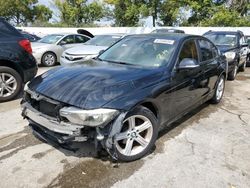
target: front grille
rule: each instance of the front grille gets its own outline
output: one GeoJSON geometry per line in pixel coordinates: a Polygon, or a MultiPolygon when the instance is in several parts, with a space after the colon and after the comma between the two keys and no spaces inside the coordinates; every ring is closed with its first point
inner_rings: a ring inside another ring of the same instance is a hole
{"type": "Polygon", "coordinates": [[[53,104],[43,100],[42,100],[40,101],[39,102],[39,108],[38,110],[42,113],[52,117],[56,117],[58,113],[58,105],[53,104]]]}
{"type": "Polygon", "coordinates": [[[83,59],[83,57],[74,57],[76,58],[72,57],[65,56],[66,59],[70,61],[75,61],[83,59]]]}
{"type": "Polygon", "coordinates": [[[25,92],[25,96],[24,96],[26,101],[34,108],[40,112],[51,117],[57,118],[58,117],[60,108],[62,108],[61,104],[57,104],[51,103],[45,100],[46,99],[37,100],[33,99],[29,93],[25,92]]]}

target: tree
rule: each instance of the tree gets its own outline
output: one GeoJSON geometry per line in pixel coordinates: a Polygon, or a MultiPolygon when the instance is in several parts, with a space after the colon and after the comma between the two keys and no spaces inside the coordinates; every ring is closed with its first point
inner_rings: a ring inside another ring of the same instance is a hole
{"type": "Polygon", "coordinates": [[[141,18],[149,14],[147,7],[147,1],[141,0],[105,0],[105,2],[113,6],[114,7],[113,10],[114,12],[113,17],[115,20],[115,24],[118,26],[138,26],[138,25],[140,18],[141,18]]]}
{"type": "Polygon", "coordinates": [[[245,17],[242,17],[240,13],[238,11],[227,8],[225,6],[221,6],[216,9],[218,10],[214,12],[213,16],[209,19],[204,19],[201,23],[202,26],[212,26],[229,27],[229,26],[233,27],[250,26],[249,18],[245,17]]]}
{"type": "Polygon", "coordinates": [[[0,0],[0,16],[1,16],[8,20],[13,22],[17,25],[26,25],[30,22],[32,23],[36,19],[42,19],[43,21],[47,21],[52,17],[52,13],[48,8],[43,5],[38,5],[38,0],[0,0]]]}
{"type": "Polygon", "coordinates": [[[69,26],[78,26],[82,24],[82,23],[89,24],[94,22],[95,21],[100,19],[105,16],[105,11],[104,6],[100,3],[97,2],[87,3],[87,0],[63,0],[65,1],[60,0],[56,0],[56,5],[60,12],[61,23],[62,22],[66,23],[69,26]]]}
{"type": "Polygon", "coordinates": [[[160,5],[160,9],[159,13],[160,15],[159,17],[160,19],[163,23],[163,25],[170,26],[178,25],[180,21],[180,20],[177,19],[181,17],[182,10],[186,9],[185,8],[185,2],[182,0],[165,0],[167,1],[163,1],[160,5]]]}
{"type": "Polygon", "coordinates": [[[238,14],[239,12],[241,16],[245,16],[247,13],[250,7],[250,3],[249,0],[228,0],[229,8],[234,10],[238,12],[238,14]]]}
{"type": "Polygon", "coordinates": [[[48,22],[48,19],[49,21],[52,17],[52,14],[53,12],[45,6],[43,5],[38,5],[34,7],[34,16],[33,20],[37,20],[43,22],[48,22]]]}

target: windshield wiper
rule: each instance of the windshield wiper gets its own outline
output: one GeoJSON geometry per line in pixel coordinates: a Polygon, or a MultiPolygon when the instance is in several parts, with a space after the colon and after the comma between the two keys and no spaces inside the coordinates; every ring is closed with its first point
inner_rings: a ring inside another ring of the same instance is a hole
{"type": "Polygon", "coordinates": [[[102,60],[110,63],[120,64],[125,65],[135,65],[130,63],[118,61],[106,60],[102,60]]]}

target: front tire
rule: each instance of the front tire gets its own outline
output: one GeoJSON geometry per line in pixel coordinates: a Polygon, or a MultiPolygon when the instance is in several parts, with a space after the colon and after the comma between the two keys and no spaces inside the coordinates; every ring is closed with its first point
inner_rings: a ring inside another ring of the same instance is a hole
{"type": "Polygon", "coordinates": [[[223,96],[225,87],[225,77],[223,74],[219,79],[217,83],[214,95],[212,99],[211,98],[211,102],[212,104],[216,104],[220,103],[221,100],[223,96]]]}
{"type": "Polygon", "coordinates": [[[246,62],[244,62],[243,65],[242,64],[239,68],[239,71],[244,72],[246,68],[246,62]]]}
{"type": "Polygon", "coordinates": [[[157,120],[154,114],[147,108],[140,106],[128,113],[123,122],[123,125],[121,131],[115,135],[114,140],[114,148],[117,153],[118,160],[125,161],[133,161],[141,158],[147,154],[151,149],[154,145],[158,135],[158,127],[157,120]]]}
{"type": "Polygon", "coordinates": [[[20,75],[14,69],[7,67],[0,67],[0,102],[5,102],[14,99],[20,92],[22,88],[22,79],[20,75]]]}
{"type": "Polygon", "coordinates": [[[55,66],[57,59],[55,54],[51,52],[47,52],[42,56],[42,60],[41,60],[43,65],[47,67],[50,67],[55,66]]]}
{"type": "Polygon", "coordinates": [[[236,76],[238,72],[238,65],[236,64],[233,69],[229,74],[228,72],[228,80],[232,80],[231,81],[235,80],[236,76]]]}

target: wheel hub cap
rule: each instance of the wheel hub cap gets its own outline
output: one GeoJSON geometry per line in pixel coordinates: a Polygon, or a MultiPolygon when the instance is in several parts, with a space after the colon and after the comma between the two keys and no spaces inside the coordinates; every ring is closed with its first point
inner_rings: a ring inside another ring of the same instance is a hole
{"type": "Polygon", "coordinates": [[[123,122],[123,126],[121,132],[116,135],[115,138],[115,145],[118,151],[122,154],[126,156],[132,156],[140,153],[144,151],[150,142],[152,138],[153,134],[153,126],[151,122],[147,117],[140,115],[135,115],[128,118],[123,122]]]}
{"type": "Polygon", "coordinates": [[[0,97],[7,97],[13,94],[15,91],[17,87],[17,82],[15,78],[10,74],[6,73],[0,73],[0,97]]]}
{"type": "Polygon", "coordinates": [[[216,94],[217,98],[217,100],[220,100],[222,97],[224,90],[224,80],[222,77],[219,81],[217,88],[216,94]]]}

